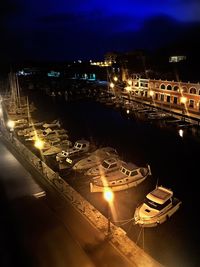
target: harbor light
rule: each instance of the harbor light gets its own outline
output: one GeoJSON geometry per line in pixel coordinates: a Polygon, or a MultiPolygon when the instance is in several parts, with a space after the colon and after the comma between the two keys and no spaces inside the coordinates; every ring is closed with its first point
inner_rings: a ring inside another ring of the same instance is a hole
{"type": "Polygon", "coordinates": [[[127,83],[129,84],[127,85],[132,85],[132,80],[129,79],[127,83]]]}
{"type": "Polygon", "coordinates": [[[15,122],[11,120],[8,120],[7,125],[8,126],[10,130],[14,130],[15,124],[15,122]]]}
{"type": "Polygon", "coordinates": [[[40,150],[44,148],[44,141],[42,141],[42,140],[38,138],[35,142],[34,145],[36,148],[40,150]]]}
{"type": "Polygon", "coordinates": [[[111,225],[110,227],[111,214],[110,205],[112,204],[114,197],[113,191],[108,187],[107,186],[104,190],[103,194],[104,198],[107,202],[107,215],[108,221],[107,219],[108,224],[107,231],[107,237],[109,238],[111,234],[111,225]]]}
{"type": "Polygon", "coordinates": [[[184,138],[183,137],[183,133],[184,133],[182,129],[181,128],[178,132],[180,137],[184,138]]]}
{"type": "Polygon", "coordinates": [[[131,86],[127,86],[126,88],[125,86],[125,90],[130,93],[131,89],[131,86]]]}
{"type": "Polygon", "coordinates": [[[110,87],[113,88],[114,88],[114,83],[110,83],[110,87]]]}
{"type": "Polygon", "coordinates": [[[154,93],[151,89],[150,91],[149,94],[152,98],[154,94],[154,93]]]}
{"type": "Polygon", "coordinates": [[[107,186],[104,190],[103,195],[104,195],[104,199],[109,203],[112,203],[114,198],[114,195],[112,190],[108,187],[107,186]]]}

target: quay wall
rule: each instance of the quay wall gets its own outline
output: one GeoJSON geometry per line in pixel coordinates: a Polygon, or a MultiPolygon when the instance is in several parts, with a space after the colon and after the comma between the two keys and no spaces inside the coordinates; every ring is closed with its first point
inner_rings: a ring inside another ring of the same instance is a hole
{"type": "MultiPolygon", "coordinates": [[[[0,129],[1,137],[3,141],[7,143],[28,163],[41,174],[41,175],[66,201],[70,202],[73,207],[77,209],[80,213],[88,219],[92,225],[93,225],[106,236],[107,234],[107,218],[104,216],[93,206],[86,200],[76,191],[63,179],[39,158],[15,137],[13,133],[6,129],[1,120],[0,129]]],[[[133,264],[134,267],[161,267],[162,265],[155,260],[134,243],[133,241],[128,238],[125,232],[120,228],[111,223],[111,228],[112,234],[109,240],[116,249],[127,258],[129,262],[133,264]]]]}

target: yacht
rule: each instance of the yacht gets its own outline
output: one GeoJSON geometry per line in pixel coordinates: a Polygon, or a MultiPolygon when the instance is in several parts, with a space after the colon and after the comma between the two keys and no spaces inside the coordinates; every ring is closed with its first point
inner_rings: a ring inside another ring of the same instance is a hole
{"type": "Polygon", "coordinates": [[[73,165],[84,156],[85,156],[85,154],[91,150],[91,147],[89,141],[83,140],[80,140],[76,141],[73,147],[62,151],[56,155],[56,161],[57,161],[59,165],[59,169],[63,169],[68,168],[68,167],[73,165]]]}
{"type": "Polygon", "coordinates": [[[173,196],[173,191],[162,186],[158,186],[151,192],[146,195],[144,202],[137,207],[135,211],[134,218],[135,224],[137,224],[143,227],[153,227],[158,225],[164,222],[169,218],[179,209],[181,203],[182,202],[173,196]]]}
{"type": "Polygon", "coordinates": [[[120,169],[114,172],[103,174],[93,178],[90,183],[90,191],[93,192],[103,192],[106,187],[110,187],[112,191],[119,191],[131,188],[136,186],[146,179],[151,173],[150,166],[144,167],[139,167],[136,165],[132,163],[123,163],[120,168],[120,169]]]}
{"type": "Polygon", "coordinates": [[[43,126],[45,128],[47,128],[52,127],[50,128],[56,127],[60,127],[61,126],[59,120],[55,120],[50,123],[44,123],[43,126]]]}
{"type": "Polygon", "coordinates": [[[119,170],[123,162],[123,161],[116,157],[110,157],[106,159],[102,162],[102,163],[96,166],[91,168],[85,172],[85,175],[90,176],[94,176],[92,177],[98,176],[102,174],[107,174],[105,173],[113,172],[119,170]]]}
{"type": "Polygon", "coordinates": [[[66,150],[72,146],[72,142],[69,140],[61,140],[59,143],[51,146],[45,151],[43,153],[44,156],[50,156],[60,153],[64,150],[66,150]]]}
{"type": "Polygon", "coordinates": [[[110,147],[104,147],[96,150],[87,157],[83,159],[82,159],[76,163],[73,167],[74,170],[79,171],[86,171],[86,170],[96,166],[102,163],[102,161],[112,156],[114,157],[118,157],[118,155],[115,149],[110,147]]]}

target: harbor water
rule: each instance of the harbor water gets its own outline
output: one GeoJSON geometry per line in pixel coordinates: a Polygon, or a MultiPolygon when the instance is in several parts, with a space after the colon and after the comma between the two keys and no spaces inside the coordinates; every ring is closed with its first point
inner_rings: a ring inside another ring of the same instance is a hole
{"type": "MultiPolygon", "coordinates": [[[[63,128],[69,131],[69,135],[72,142],[84,138],[99,147],[110,146],[116,149],[123,160],[135,163],[142,166],[148,164],[151,166],[152,176],[147,178],[143,183],[134,188],[115,193],[115,215],[112,220],[126,231],[128,236],[153,257],[161,263],[168,267],[195,267],[200,265],[200,232],[198,227],[199,195],[199,163],[200,139],[190,133],[184,132],[182,138],[179,134],[177,130],[160,127],[154,124],[148,123],[127,115],[126,113],[90,99],[72,100],[65,100],[63,96],[51,97],[46,95],[42,92],[30,92],[30,98],[38,109],[35,113],[36,118],[50,122],[55,119],[59,119],[63,128]],[[180,208],[168,221],[154,228],[141,228],[133,223],[133,216],[135,208],[144,198],[147,193],[156,187],[156,185],[162,185],[173,190],[175,197],[179,198],[182,202],[180,208]]],[[[71,173],[71,179],[69,175],[67,181],[105,215],[105,204],[102,200],[102,193],[89,193],[89,184],[86,178],[71,173]]]]}

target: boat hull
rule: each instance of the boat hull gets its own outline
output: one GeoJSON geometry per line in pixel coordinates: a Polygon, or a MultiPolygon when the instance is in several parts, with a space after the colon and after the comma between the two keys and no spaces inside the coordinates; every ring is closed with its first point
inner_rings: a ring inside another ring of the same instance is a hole
{"type": "Polygon", "coordinates": [[[152,218],[146,219],[145,220],[140,218],[136,218],[139,210],[142,205],[141,205],[137,208],[134,216],[135,222],[135,224],[137,224],[142,227],[154,227],[159,225],[163,223],[171,217],[179,208],[181,204],[181,201],[177,200],[176,199],[176,203],[171,207],[163,213],[160,213],[159,215],[152,218]]]}
{"type": "MultiPolygon", "coordinates": [[[[113,186],[109,184],[108,187],[113,191],[119,191],[126,190],[130,188],[135,187],[141,183],[145,180],[147,176],[145,176],[145,177],[125,183],[120,183],[113,186]]],[[[103,186],[97,185],[94,183],[90,182],[90,192],[104,192],[104,190],[106,187],[107,186],[103,186]]]]}

